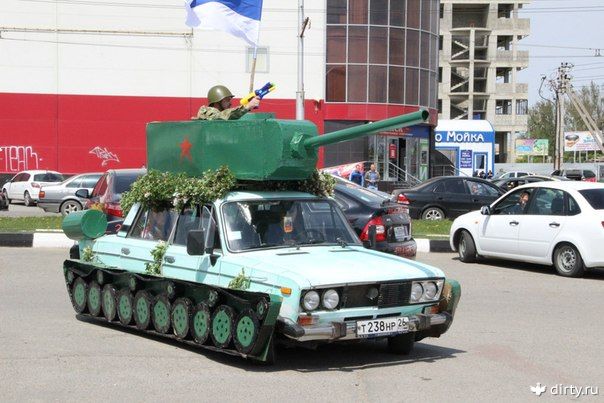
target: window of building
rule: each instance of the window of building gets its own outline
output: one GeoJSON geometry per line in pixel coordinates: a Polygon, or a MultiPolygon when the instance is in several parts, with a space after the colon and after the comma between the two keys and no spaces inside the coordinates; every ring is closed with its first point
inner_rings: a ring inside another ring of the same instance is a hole
{"type": "Polygon", "coordinates": [[[387,64],[387,60],[388,56],[387,51],[387,47],[388,29],[380,27],[370,27],[369,46],[369,64],[387,64]]]}
{"type": "Polygon", "coordinates": [[[332,26],[328,25],[326,28],[327,39],[326,46],[327,59],[327,63],[346,63],[346,27],[340,26],[332,26]]]}
{"type": "Polygon", "coordinates": [[[369,102],[383,103],[387,102],[387,66],[375,66],[371,65],[369,68],[369,102]]]}
{"type": "Polygon", "coordinates": [[[528,114],[528,100],[526,99],[520,99],[516,100],[516,114],[519,115],[524,115],[528,114]]]}
{"type": "Polygon", "coordinates": [[[438,48],[439,50],[443,50],[443,37],[441,34],[438,39],[439,43],[438,41],[438,48]]]}
{"type": "Polygon", "coordinates": [[[420,28],[420,0],[407,0],[407,28],[420,28]]]}
{"type": "MultiPolygon", "coordinates": [[[[260,73],[269,73],[269,63],[268,56],[269,52],[267,47],[257,47],[256,50],[256,59],[255,72],[260,73]]],[[[253,47],[247,47],[246,58],[246,72],[251,72],[253,67],[254,49],[253,47]]]]}
{"type": "Polygon", "coordinates": [[[419,31],[415,30],[406,30],[406,65],[408,66],[419,67],[419,37],[420,39],[419,31]]]}
{"type": "Polygon", "coordinates": [[[419,72],[418,69],[408,68],[406,71],[406,84],[405,99],[405,103],[411,105],[418,105],[419,72]]]}
{"type": "Polygon", "coordinates": [[[368,0],[349,0],[349,24],[367,24],[368,8],[368,0]]]}
{"type": "Polygon", "coordinates": [[[368,30],[367,27],[350,26],[348,32],[348,63],[367,63],[367,34],[368,30]]]}
{"type": "Polygon", "coordinates": [[[390,6],[390,25],[397,27],[405,27],[405,16],[406,0],[400,0],[398,1],[391,1],[390,6]]]}
{"type": "Polygon", "coordinates": [[[347,20],[347,9],[346,5],[348,0],[327,0],[326,10],[327,18],[327,24],[346,24],[347,20]]]}
{"type": "Polygon", "coordinates": [[[405,87],[404,72],[404,68],[400,67],[389,67],[389,82],[388,89],[389,93],[388,98],[388,102],[401,104],[404,103],[404,93],[405,87]]]}
{"type": "Polygon", "coordinates": [[[326,101],[338,102],[342,102],[346,101],[346,65],[327,65],[326,78],[326,101]]]}
{"type": "Polygon", "coordinates": [[[439,17],[440,19],[444,18],[444,4],[441,3],[439,6],[439,17]]]}
{"type": "Polygon", "coordinates": [[[392,65],[404,65],[405,57],[405,29],[390,28],[389,47],[389,63],[392,65]]]}
{"type": "Polygon", "coordinates": [[[348,82],[347,86],[348,90],[348,94],[347,99],[352,102],[367,102],[367,65],[348,65],[348,82]]]}
{"type": "Polygon", "coordinates": [[[508,115],[512,114],[512,101],[510,100],[496,100],[496,104],[495,111],[497,115],[508,115]]]}
{"type": "Polygon", "coordinates": [[[442,82],[443,76],[442,78],[443,71],[442,67],[439,67],[438,72],[438,82],[441,83],[442,83],[442,82]]]}
{"type": "Polygon", "coordinates": [[[370,25],[388,25],[388,0],[371,0],[370,7],[370,25]]]}

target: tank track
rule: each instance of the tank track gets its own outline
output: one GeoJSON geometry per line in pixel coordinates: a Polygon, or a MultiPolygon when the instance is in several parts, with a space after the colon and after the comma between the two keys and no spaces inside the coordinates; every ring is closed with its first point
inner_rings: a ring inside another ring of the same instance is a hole
{"type": "Polygon", "coordinates": [[[281,304],[280,297],[269,294],[228,289],[185,281],[130,272],[115,268],[103,267],[76,260],[65,260],[64,265],[64,276],[69,296],[76,313],[82,316],[106,321],[142,331],[146,333],[175,339],[187,344],[270,363],[274,360],[273,351],[275,325],[281,304]]]}

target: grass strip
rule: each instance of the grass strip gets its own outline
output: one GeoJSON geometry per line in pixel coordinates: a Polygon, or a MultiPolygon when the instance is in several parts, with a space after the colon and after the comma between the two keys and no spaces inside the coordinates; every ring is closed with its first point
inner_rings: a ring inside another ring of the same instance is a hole
{"type": "Polygon", "coordinates": [[[52,216],[50,217],[0,217],[0,232],[31,232],[40,229],[61,229],[61,225],[63,217],[61,216],[52,216]]]}

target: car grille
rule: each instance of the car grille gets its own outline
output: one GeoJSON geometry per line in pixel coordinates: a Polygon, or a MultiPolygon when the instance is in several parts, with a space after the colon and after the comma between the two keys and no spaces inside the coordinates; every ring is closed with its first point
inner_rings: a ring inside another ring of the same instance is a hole
{"type": "Polygon", "coordinates": [[[339,308],[349,308],[375,306],[382,308],[400,306],[409,304],[409,299],[411,288],[411,281],[405,281],[405,282],[374,284],[347,286],[342,289],[342,300],[339,308]],[[372,287],[378,289],[378,297],[371,299],[368,297],[369,291],[372,287]]]}

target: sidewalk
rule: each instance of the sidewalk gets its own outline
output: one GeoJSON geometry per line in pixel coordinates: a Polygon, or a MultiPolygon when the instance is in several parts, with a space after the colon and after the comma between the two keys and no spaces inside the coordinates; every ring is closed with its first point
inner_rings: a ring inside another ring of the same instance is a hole
{"type": "MultiPolygon", "coordinates": [[[[57,248],[69,248],[76,242],[66,237],[62,231],[37,231],[30,233],[0,233],[0,247],[34,247],[57,248]]],[[[416,240],[417,248],[417,252],[423,253],[432,252],[451,252],[448,239],[439,239],[437,240],[420,238],[416,240]]]]}

